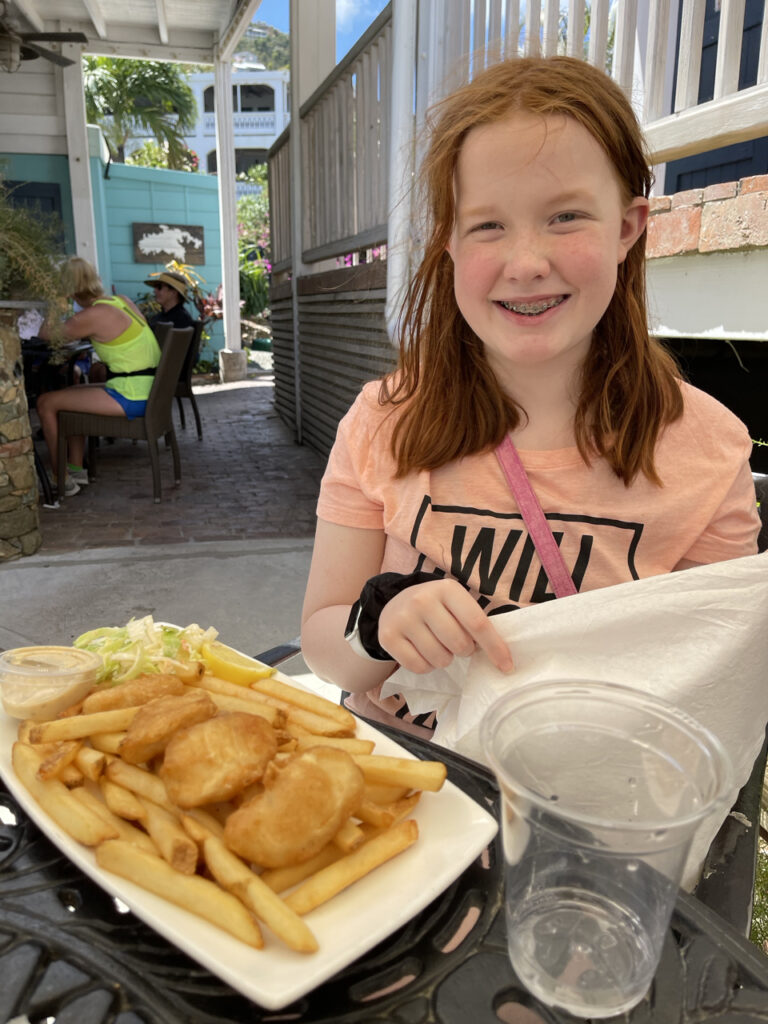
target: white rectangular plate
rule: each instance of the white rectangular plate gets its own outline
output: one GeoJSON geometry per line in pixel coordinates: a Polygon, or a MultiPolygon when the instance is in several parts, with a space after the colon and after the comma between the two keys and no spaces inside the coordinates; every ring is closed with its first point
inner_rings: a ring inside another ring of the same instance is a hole
{"type": "MultiPolygon", "coordinates": [[[[496,834],[497,824],[493,817],[449,781],[439,793],[424,792],[413,815],[419,826],[419,840],[410,848],[305,917],[320,944],[318,953],[307,955],[289,951],[265,928],[265,949],[256,951],[213,925],[97,866],[93,852],[70,838],[41,809],[13,773],[10,750],[16,738],[18,722],[0,711],[0,774],[17,801],[39,828],[68,858],[109,893],[123,901],[145,923],[242,994],[270,1011],[283,1008],[330,978],[400,927],[446,889],[476,858],[496,834]]],[[[357,722],[357,736],[376,741],[375,753],[414,759],[409,752],[362,721],[357,722]]],[[[301,688],[298,682],[279,674],[282,680],[301,688]]],[[[440,747],[435,748],[435,760],[440,758],[440,747]]]]}

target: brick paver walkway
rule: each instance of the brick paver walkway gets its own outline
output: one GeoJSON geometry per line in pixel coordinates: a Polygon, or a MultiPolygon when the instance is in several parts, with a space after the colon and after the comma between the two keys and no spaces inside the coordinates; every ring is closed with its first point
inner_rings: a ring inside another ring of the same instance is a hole
{"type": "Polygon", "coordinates": [[[173,413],[181,456],[182,484],[174,488],[171,452],[160,442],[160,453],[163,495],[161,504],[153,503],[151,471],[145,443],[118,439],[111,445],[102,440],[98,451],[98,477],[55,511],[41,508],[42,554],[105,547],[289,537],[311,537],[314,533],[316,500],[325,459],[309,448],[295,444],[291,432],[274,410],[272,376],[262,375],[245,381],[221,385],[204,385],[195,389],[203,427],[203,441],[198,442],[190,404],[185,400],[186,430],[180,430],[177,410],[173,413]]]}

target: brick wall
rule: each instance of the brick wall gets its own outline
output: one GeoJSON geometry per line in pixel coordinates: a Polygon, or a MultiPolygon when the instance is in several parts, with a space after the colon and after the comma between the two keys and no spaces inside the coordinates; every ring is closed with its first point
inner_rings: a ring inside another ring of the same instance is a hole
{"type": "Polygon", "coordinates": [[[768,174],[743,178],[736,182],[722,183],[651,199],[646,255],[651,259],[697,252],[706,253],[742,250],[768,246],[768,174]]]}

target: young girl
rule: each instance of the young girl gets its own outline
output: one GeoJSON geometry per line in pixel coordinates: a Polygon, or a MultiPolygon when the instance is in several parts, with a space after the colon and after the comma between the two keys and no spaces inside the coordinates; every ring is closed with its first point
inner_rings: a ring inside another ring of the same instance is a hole
{"type": "MultiPolygon", "coordinates": [[[[382,721],[382,711],[410,721],[402,698],[379,699],[380,684],[400,665],[422,674],[482,648],[500,671],[513,671],[513,656],[493,626],[493,614],[554,598],[494,451],[508,433],[579,591],[755,553],[759,526],[749,462],[751,443],[745,427],[716,400],[680,381],[674,361],[648,333],[645,291],[645,235],[652,178],[638,124],[622,90],[600,71],[579,59],[559,58],[510,60],[493,66],[438,105],[424,170],[430,213],[424,256],[403,304],[399,369],[381,382],[368,383],[341,424],[322,485],[314,552],[303,612],[302,648],[306,661],[317,674],[351,692],[350,707],[382,721]]],[[[430,728],[434,716],[421,716],[417,724],[430,728]]]]}
{"type": "MultiPolygon", "coordinates": [[[[36,407],[52,464],[56,465],[58,436],[57,411],[64,410],[126,416],[131,419],[144,415],[147,399],[154,380],[154,370],[160,359],[160,348],[152,330],[133,302],[126,296],[106,296],[95,268],[81,257],[71,257],[61,271],[64,293],[74,298],[82,309],[66,320],[60,328],[68,339],[90,338],[96,353],[107,368],[108,380],[106,386],[94,384],[74,386],[41,394],[37,400],[36,407]]],[[[75,495],[88,480],[83,464],[84,437],[69,437],[67,480],[58,484],[66,496],[75,495]]],[[[40,330],[40,338],[49,339],[52,328],[46,325],[40,330]]]]}

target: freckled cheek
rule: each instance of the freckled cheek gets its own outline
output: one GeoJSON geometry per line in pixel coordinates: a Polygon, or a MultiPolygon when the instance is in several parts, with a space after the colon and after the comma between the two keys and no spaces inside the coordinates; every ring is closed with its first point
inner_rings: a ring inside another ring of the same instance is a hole
{"type": "Polygon", "coordinates": [[[471,258],[461,257],[457,258],[454,265],[454,287],[457,300],[461,305],[462,301],[484,299],[492,289],[499,275],[498,262],[476,255],[471,258]]]}

